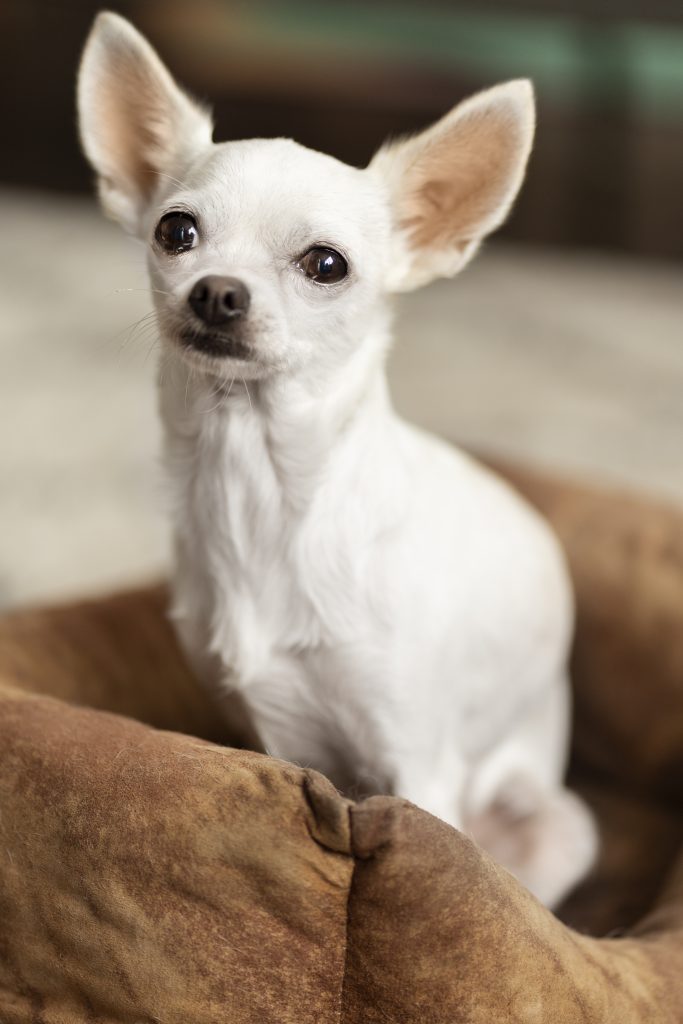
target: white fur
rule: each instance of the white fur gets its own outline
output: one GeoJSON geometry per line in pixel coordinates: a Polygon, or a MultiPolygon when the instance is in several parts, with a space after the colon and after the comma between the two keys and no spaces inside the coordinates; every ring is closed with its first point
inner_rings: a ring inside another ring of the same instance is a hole
{"type": "Polygon", "coordinates": [[[283,139],[214,144],[206,137],[206,114],[179,92],[156,56],[128,24],[115,15],[100,15],[85,50],[79,89],[84,147],[102,179],[110,211],[150,242],[161,214],[181,207],[200,221],[200,243],[192,251],[171,258],[150,245],[149,264],[162,335],[161,406],[175,530],[174,616],[183,644],[199,673],[220,692],[239,691],[266,751],[320,769],[347,791],[397,793],[455,824],[481,833],[517,874],[548,903],[555,903],[588,868],[596,848],[592,823],[584,807],[562,787],[568,732],[567,653],[571,635],[572,605],[564,562],[547,526],[507,485],[458,450],[403,423],[390,407],[383,362],[391,338],[388,291],[420,284],[436,273],[455,273],[508,210],[521,181],[533,130],[533,100],[527,83],[510,83],[469,100],[428,133],[381,151],[367,170],[357,170],[283,139]],[[246,360],[189,353],[177,343],[191,286],[209,272],[239,277],[251,291],[248,338],[254,354],[246,360]],[[157,79],[154,124],[176,124],[183,138],[150,145],[138,101],[127,144],[157,173],[152,188],[143,190],[116,155],[120,139],[109,137],[103,111],[112,115],[120,133],[131,98],[112,91],[111,57],[136,66],[130,80],[157,79]],[[297,256],[317,241],[332,245],[348,258],[351,274],[339,285],[314,285],[297,270],[297,256]],[[464,192],[476,187],[476,201],[448,202],[434,213],[454,223],[431,222],[430,203],[448,193],[447,167],[452,150],[464,192]],[[417,221],[437,239],[432,247],[417,242],[417,221]],[[482,168],[496,180],[481,190],[482,168]],[[476,142],[471,161],[463,142],[476,142]],[[524,829],[524,843],[507,842],[524,829]]]}

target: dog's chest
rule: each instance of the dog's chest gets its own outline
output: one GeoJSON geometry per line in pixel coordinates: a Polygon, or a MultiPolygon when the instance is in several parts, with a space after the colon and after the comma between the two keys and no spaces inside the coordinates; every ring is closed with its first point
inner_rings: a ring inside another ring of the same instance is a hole
{"type": "Polygon", "coordinates": [[[339,566],[352,564],[343,557],[343,535],[331,519],[316,526],[315,514],[290,501],[269,451],[267,437],[256,416],[233,411],[229,416],[204,423],[192,438],[171,438],[167,451],[167,462],[175,495],[176,572],[175,579],[176,611],[185,645],[199,654],[209,649],[242,684],[266,672],[273,659],[284,653],[294,653],[317,647],[328,634],[339,631],[335,620],[343,616],[339,596],[350,589],[339,585],[339,566]]]}

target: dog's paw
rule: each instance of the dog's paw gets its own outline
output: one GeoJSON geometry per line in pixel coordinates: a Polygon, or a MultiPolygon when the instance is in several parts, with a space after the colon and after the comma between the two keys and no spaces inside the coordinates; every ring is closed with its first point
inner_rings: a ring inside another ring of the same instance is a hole
{"type": "Polygon", "coordinates": [[[543,793],[532,786],[516,787],[503,794],[484,812],[471,822],[470,831],[476,841],[548,907],[554,908],[588,872],[596,859],[599,844],[597,828],[592,814],[580,798],[565,788],[543,793]]]}

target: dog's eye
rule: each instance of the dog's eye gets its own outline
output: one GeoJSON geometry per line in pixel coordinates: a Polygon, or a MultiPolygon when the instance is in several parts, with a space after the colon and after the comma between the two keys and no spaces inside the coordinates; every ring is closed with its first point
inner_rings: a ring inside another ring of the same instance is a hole
{"type": "Polygon", "coordinates": [[[329,284],[337,283],[347,275],[348,267],[345,259],[333,249],[325,247],[313,247],[299,261],[298,266],[308,278],[318,283],[329,284]]]}
{"type": "Polygon", "coordinates": [[[195,219],[189,214],[173,210],[162,217],[155,232],[155,238],[158,243],[167,253],[178,254],[190,250],[195,244],[198,238],[198,231],[195,219]]]}

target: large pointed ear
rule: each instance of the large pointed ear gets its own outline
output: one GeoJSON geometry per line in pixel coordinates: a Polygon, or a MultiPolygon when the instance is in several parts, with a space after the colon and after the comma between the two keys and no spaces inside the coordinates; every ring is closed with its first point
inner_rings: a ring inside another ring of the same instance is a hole
{"type": "Polygon", "coordinates": [[[80,135],[84,151],[97,173],[100,196],[106,212],[133,233],[139,229],[141,216],[162,175],[176,175],[190,154],[211,141],[212,124],[209,114],[180,89],[147,41],[123,18],[109,11],[98,14],[85,46],[78,79],[78,104],[80,135]]]}
{"type": "Polygon", "coordinates": [[[480,241],[503,222],[520,187],[532,143],[535,122],[533,93],[530,81],[517,80],[492,88],[465,100],[429,129],[415,136],[385,145],[373,159],[368,170],[381,178],[388,189],[395,231],[388,288],[397,291],[413,289],[436,277],[454,275],[472,257],[480,241]]]}

